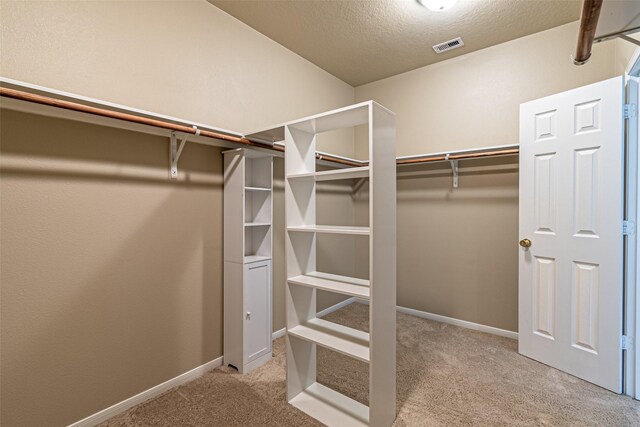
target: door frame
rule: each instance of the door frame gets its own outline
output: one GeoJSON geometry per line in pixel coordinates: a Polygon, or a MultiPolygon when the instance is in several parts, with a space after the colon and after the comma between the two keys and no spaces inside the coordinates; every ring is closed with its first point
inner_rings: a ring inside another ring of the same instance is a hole
{"type": "MultiPolygon", "coordinates": [[[[625,269],[624,300],[623,311],[624,315],[623,324],[623,334],[631,339],[627,349],[623,351],[623,393],[640,401],[640,293],[637,289],[637,285],[640,281],[640,253],[637,236],[640,223],[640,212],[638,192],[640,188],[640,175],[637,168],[640,163],[640,150],[638,150],[638,137],[640,130],[637,112],[635,116],[626,121],[626,135],[625,139],[626,149],[626,171],[625,176],[626,188],[625,219],[634,221],[636,230],[633,234],[625,236],[625,269]]],[[[640,48],[636,48],[625,71],[626,103],[639,105],[640,65],[640,48]]]]}

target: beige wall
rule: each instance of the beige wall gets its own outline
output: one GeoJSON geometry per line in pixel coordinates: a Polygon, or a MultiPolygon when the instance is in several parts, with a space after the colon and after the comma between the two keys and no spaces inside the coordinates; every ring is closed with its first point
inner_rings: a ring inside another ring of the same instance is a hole
{"type": "MultiPolygon", "coordinates": [[[[167,140],[158,137],[2,110],[0,139],[2,229],[1,244],[2,411],[0,425],[62,425],[71,423],[222,355],[222,162],[219,149],[189,143],[180,160],[178,182],[167,181],[167,140]]],[[[4,2],[0,2],[0,63],[2,76],[239,131],[249,130],[353,103],[354,89],[203,1],[171,2],[4,2]]],[[[274,256],[274,331],[284,326],[284,262],[281,251],[274,256]]],[[[321,147],[348,155],[353,153],[352,134],[347,134],[321,147]]],[[[283,234],[283,201],[276,196],[276,235],[283,234]]],[[[282,180],[281,165],[275,180],[282,180]]]]}
{"type": "MultiPolygon", "coordinates": [[[[460,188],[453,190],[449,165],[398,170],[398,305],[514,331],[517,327],[518,158],[512,157],[493,165],[477,161],[460,161],[460,188]]],[[[374,99],[397,114],[397,154],[406,155],[518,143],[519,104],[531,100],[615,76],[615,42],[594,45],[592,60],[585,66],[575,67],[569,58],[575,47],[577,22],[566,25],[356,88],[356,101],[374,99]]],[[[357,152],[362,157],[362,135],[358,132],[357,152]]],[[[359,250],[359,269],[366,265],[364,254],[359,250]]],[[[360,202],[356,216],[366,215],[360,202]]]]}
{"type": "Polygon", "coordinates": [[[573,66],[570,56],[575,49],[578,26],[575,22],[446,61],[355,88],[357,101],[373,99],[394,111],[397,116],[397,152],[399,156],[441,151],[518,143],[518,104],[608,78],[614,76],[615,44],[610,42],[594,45],[592,60],[582,67],[573,66]]]}
{"type": "MultiPolygon", "coordinates": [[[[628,65],[631,60],[634,53],[638,46],[622,39],[616,39],[614,43],[615,43],[615,74],[620,75],[624,74],[628,65]]],[[[640,41],[640,34],[635,34],[630,36],[640,41]]]]}

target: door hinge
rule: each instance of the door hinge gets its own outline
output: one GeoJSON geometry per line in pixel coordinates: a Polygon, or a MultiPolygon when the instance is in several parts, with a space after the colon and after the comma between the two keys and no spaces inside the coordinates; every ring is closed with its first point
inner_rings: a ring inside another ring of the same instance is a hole
{"type": "Polygon", "coordinates": [[[631,235],[635,234],[635,225],[634,221],[626,220],[624,221],[623,222],[623,235],[631,235]]]}
{"type": "Polygon", "coordinates": [[[633,343],[633,342],[632,338],[628,336],[622,335],[621,338],[621,346],[622,350],[628,350],[632,347],[633,343]]]}
{"type": "Polygon", "coordinates": [[[624,118],[627,119],[631,118],[635,118],[637,114],[637,108],[636,104],[624,104],[623,113],[624,111],[624,118]]]}

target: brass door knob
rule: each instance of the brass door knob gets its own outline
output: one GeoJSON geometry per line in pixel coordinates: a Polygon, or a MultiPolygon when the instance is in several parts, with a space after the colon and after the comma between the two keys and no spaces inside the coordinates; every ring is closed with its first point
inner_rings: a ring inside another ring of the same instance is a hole
{"type": "Polygon", "coordinates": [[[532,243],[530,240],[525,238],[519,241],[519,245],[524,248],[528,248],[531,247],[532,243]]]}

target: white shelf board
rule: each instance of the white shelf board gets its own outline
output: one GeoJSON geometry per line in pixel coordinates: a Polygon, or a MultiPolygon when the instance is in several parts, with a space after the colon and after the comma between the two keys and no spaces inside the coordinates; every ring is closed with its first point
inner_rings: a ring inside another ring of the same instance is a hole
{"type": "Polygon", "coordinates": [[[327,321],[318,318],[314,318],[300,325],[288,330],[288,334],[306,340],[365,362],[369,362],[369,334],[365,332],[327,321]]]}
{"type": "Polygon", "coordinates": [[[245,191],[262,192],[271,192],[271,190],[270,188],[254,187],[245,187],[245,191]]]}
{"type": "Polygon", "coordinates": [[[247,264],[262,261],[271,260],[271,257],[266,256],[250,255],[245,255],[244,258],[244,263],[247,264]]]}
{"type": "Polygon", "coordinates": [[[363,167],[357,167],[333,170],[319,172],[290,175],[286,176],[289,180],[296,179],[300,179],[320,181],[338,180],[360,178],[368,178],[370,168],[367,166],[363,167]]]}
{"type": "Polygon", "coordinates": [[[323,226],[318,225],[314,226],[293,226],[287,227],[287,231],[308,232],[336,234],[364,235],[369,235],[370,231],[369,227],[349,226],[323,226]]]}
{"type": "Polygon", "coordinates": [[[308,414],[314,418],[329,426],[360,427],[369,426],[369,408],[361,403],[356,401],[321,384],[315,382],[303,391],[289,401],[290,404],[308,414]]]}
{"type": "Polygon", "coordinates": [[[310,287],[365,299],[369,299],[370,295],[369,281],[367,280],[342,276],[319,272],[312,272],[307,274],[289,278],[287,282],[297,285],[310,287]]]}
{"type": "Polygon", "coordinates": [[[261,222],[256,222],[252,223],[244,223],[244,226],[247,227],[264,227],[271,226],[271,223],[261,222]]]}
{"type": "Polygon", "coordinates": [[[327,112],[310,116],[297,120],[245,133],[245,137],[265,142],[273,142],[285,140],[284,126],[289,126],[310,133],[319,133],[343,128],[347,128],[367,124],[369,121],[369,112],[371,107],[375,104],[377,108],[382,109],[395,117],[395,114],[374,101],[366,101],[361,103],[352,105],[327,112]]]}

